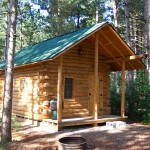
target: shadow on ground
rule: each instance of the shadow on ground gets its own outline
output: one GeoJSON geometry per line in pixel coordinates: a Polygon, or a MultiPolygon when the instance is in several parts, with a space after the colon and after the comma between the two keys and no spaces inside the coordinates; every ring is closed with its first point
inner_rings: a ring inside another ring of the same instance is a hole
{"type": "Polygon", "coordinates": [[[13,133],[13,140],[18,140],[11,143],[10,143],[5,146],[5,149],[14,150],[53,150],[57,149],[58,143],[58,139],[65,136],[81,136],[87,139],[87,143],[89,147],[93,150],[140,150],[148,150],[150,147],[150,126],[143,125],[131,123],[132,124],[127,124],[126,127],[113,129],[115,128],[106,128],[106,126],[100,126],[96,127],[84,126],[74,127],[67,128],[62,131],[57,132],[53,133],[49,133],[52,131],[47,131],[35,126],[29,124],[25,125],[22,125],[18,131],[14,132],[13,133]]]}

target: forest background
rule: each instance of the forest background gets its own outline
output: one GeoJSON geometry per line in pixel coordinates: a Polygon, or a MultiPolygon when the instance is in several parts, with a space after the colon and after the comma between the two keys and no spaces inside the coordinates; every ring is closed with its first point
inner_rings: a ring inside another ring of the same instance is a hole
{"type": "MultiPolygon", "coordinates": [[[[149,22],[150,10],[150,0],[93,0],[26,0],[22,1],[20,0],[18,4],[17,28],[16,39],[16,51],[17,51],[28,45],[31,45],[50,38],[73,31],[83,27],[89,26],[96,23],[106,21],[110,21],[116,30],[132,49],[136,54],[148,54],[147,58],[142,60],[145,64],[145,70],[131,71],[126,72],[126,115],[133,119],[139,119],[146,123],[150,123],[150,70],[150,61],[149,57],[150,52],[149,48],[150,40],[149,22]]],[[[110,101],[111,109],[111,114],[120,114],[121,84],[121,72],[113,72],[111,75],[111,96],[110,94],[111,102],[110,101]]],[[[0,3],[0,60],[5,59],[6,40],[7,26],[7,18],[9,10],[8,4],[8,0],[1,0],[0,3]]]]}

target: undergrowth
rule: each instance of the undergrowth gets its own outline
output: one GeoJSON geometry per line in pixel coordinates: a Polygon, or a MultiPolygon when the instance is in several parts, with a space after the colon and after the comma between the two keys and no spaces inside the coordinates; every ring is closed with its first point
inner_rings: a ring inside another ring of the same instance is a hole
{"type": "Polygon", "coordinates": [[[145,124],[150,124],[150,112],[145,114],[144,114],[142,123],[145,124]]]}

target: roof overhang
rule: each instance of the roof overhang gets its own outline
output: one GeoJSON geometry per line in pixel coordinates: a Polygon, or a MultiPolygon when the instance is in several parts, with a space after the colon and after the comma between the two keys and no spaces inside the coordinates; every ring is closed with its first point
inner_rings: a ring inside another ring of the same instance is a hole
{"type": "MultiPolygon", "coordinates": [[[[146,55],[135,55],[135,54],[132,50],[126,43],[119,35],[109,23],[105,24],[97,31],[99,40],[99,55],[100,55],[102,60],[110,65],[111,71],[121,71],[122,69],[122,61],[125,61],[125,70],[129,70],[144,69],[145,67],[144,63],[139,59],[141,59],[146,57],[146,55]]],[[[95,40],[95,34],[92,34],[89,38],[89,39],[93,44],[95,40]]]]}

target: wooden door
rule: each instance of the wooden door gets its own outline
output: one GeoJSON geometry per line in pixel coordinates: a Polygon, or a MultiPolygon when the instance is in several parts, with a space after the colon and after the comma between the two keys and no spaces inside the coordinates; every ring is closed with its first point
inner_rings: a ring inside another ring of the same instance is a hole
{"type": "MultiPolygon", "coordinates": [[[[89,114],[92,115],[93,115],[94,103],[94,94],[93,96],[94,90],[94,76],[95,75],[91,74],[89,76],[89,86],[88,101],[88,106],[89,114]]],[[[99,112],[98,110],[99,114],[99,115],[103,115],[103,76],[101,75],[99,75],[99,97],[98,101],[99,107],[98,105],[99,112]]]]}
{"type": "Polygon", "coordinates": [[[91,74],[89,76],[89,87],[88,100],[88,105],[89,115],[93,115],[93,110],[94,108],[93,109],[94,105],[93,101],[94,99],[94,94],[93,96],[94,90],[94,76],[95,75],[91,74]]]}

